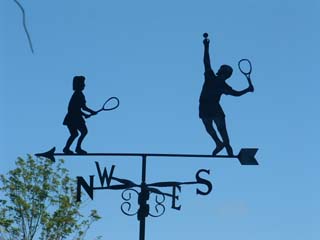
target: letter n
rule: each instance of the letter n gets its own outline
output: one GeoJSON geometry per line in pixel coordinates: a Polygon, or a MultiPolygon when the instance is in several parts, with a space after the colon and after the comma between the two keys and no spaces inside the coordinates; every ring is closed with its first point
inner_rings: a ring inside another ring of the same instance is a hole
{"type": "Polygon", "coordinates": [[[94,175],[90,175],[90,185],[88,185],[88,184],[83,177],[77,177],[77,202],[80,202],[81,200],[81,186],[84,189],[91,199],[92,201],[93,199],[94,181],[94,175]]]}

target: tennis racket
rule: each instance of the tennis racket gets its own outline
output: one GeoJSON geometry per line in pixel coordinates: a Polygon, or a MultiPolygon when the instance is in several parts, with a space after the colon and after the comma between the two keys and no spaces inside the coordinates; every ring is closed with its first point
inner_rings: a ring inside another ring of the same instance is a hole
{"type": "Polygon", "coordinates": [[[242,59],[238,62],[238,66],[241,73],[244,74],[247,79],[250,86],[253,86],[252,83],[250,76],[252,71],[252,66],[250,60],[246,59],[242,59]]]}
{"type": "Polygon", "coordinates": [[[119,99],[116,97],[111,97],[107,99],[101,108],[102,109],[100,109],[95,113],[98,113],[102,111],[110,111],[115,109],[118,108],[118,107],[120,103],[119,99]]]}

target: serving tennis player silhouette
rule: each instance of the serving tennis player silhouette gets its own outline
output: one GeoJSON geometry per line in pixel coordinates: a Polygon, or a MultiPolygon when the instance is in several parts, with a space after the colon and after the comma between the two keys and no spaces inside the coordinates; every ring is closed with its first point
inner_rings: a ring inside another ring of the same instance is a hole
{"type": "MultiPolygon", "coordinates": [[[[250,78],[251,68],[251,63],[250,66],[250,72],[246,73],[242,71],[240,71],[246,75],[249,84],[248,88],[240,91],[233,90],[226,82],[227,79],[231,77],[233,70],[229,65],[222,65],[219,69],[217,73],[212,70],[210,61],[209,48],[210,41],[208,38],[208,33],[203,33],[204,54],[205,80],[202,89],[199,102],[199,117],[201,118],[207,132],[215,142],[216,146],[212,153],[214,155],[218,154],[224,148],[225,148],[229,156],[234,156],[232,147],[231,147],[227,131],[224,111],[223,110],[220,104],[220,99],[223,94],[228,95],[237,96],[241,96],[249,92],[255,91],[250,78]],[[213,121],[221,137],[221,141],[218,136],[216,131],[213,125],[213,121]]],[[[246,60],[250,63],[247,59],[240,60],[246,60]]],[[[239,69],[240,67],[240,62],[239,63],[239,69]]]]}
{"type": "Polygon", "coordinates": [[[86,100],[84,95],[82,91],[84,90],[85,86],[85,76],[75,76],[73,79],[73,88],[74,92],[69,102],[68,111],[64,119],[63,124],[67,126],[69,130],[70,135],[63,150],[64,154],[73,154],[74,152],[70,150],[70,148],[73,142],[78,136],[78,131],[80,132],[80,136],[78,139],[75,151],[78,154],[87,154],[87,152],[80,147],[84,139],[88,132],[85,122],[84,117],[88,118],[95,115],[101,111],[107,111],[115,109],[119,106],[119,102],[118,98],[114,97],[109,98],[104,104],[100,110],[95,111],[86,106],[86,100]],[[106,107],[108,103],[114,99],[116,103],[114,107],[108,108],[106,107]],[[89,113],[82,112],[84,111],[89,113]]]}

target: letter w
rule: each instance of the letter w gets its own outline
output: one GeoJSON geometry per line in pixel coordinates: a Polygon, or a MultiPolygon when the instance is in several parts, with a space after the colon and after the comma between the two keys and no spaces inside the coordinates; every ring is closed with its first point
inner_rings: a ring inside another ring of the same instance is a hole
{"type": "Polygon", "coordinates": [[[98,162],[95,162],[98,174],[100,180],[101,186],[102,187],[104,186],[104,182],[108,183],[107,184],[107,187],[109,187],[112,179],[113,174],[115,167],[115,165],[112,165],[111,170],[109,176],[107,170],[108,169],[104,168],[103,173],[102,175],[101,171],[100,166],[98,162]]]}

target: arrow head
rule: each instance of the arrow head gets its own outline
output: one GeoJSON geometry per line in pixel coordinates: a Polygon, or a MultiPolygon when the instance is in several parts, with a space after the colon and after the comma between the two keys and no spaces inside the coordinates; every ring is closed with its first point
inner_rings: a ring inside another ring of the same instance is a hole
{"type": "Polygon", "coordinates": [[[40,157],[44,157],[49,159],[54,162],[55,162],[55,159],[54,154],[56,149],[54,146],[52,149],[46,152],[42,153],[35,154],[35,156],[40,157]]]}
{"type": "Polygon", "coordinates": [[[241,149],[238,155],[238,158],[242,166],[243,165],[259,165],[256,159],[255,160],[255,155],[258,150],[257,148],[245,148],[241,149]]]}

